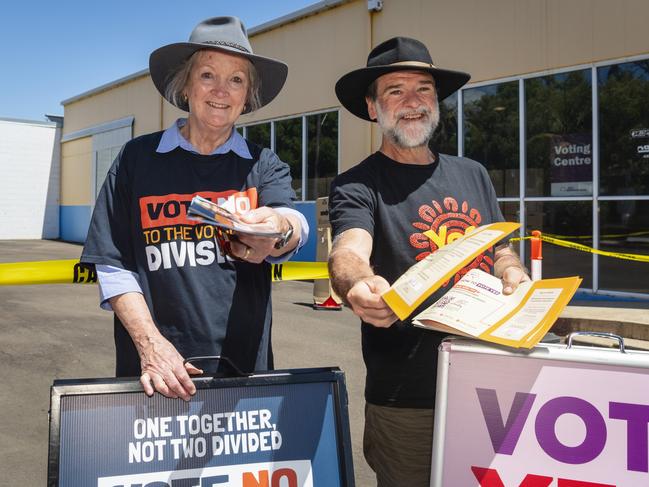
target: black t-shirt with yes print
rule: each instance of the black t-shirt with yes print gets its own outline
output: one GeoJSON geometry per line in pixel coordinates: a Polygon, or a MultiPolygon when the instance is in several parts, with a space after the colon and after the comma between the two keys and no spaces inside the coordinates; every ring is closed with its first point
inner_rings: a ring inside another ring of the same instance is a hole
{"type": "MultiPolygon", "coordinates": [[[[436,163],[425,165],[399,163],[378,152],[336,177],[332,184],[329,202],[329,215],[334,237],[349,229],[358,228],[368,231],[374,237],[370,263],[376,274],[382,276],[391,284],[416,262],[467,232],[479,226],[503,220],[492,184],[484,167],[473,160],[441,154],[436,156],[436,163]]],[[[438,348],[445,334],[417,328],[409,320],[397,322],[388,328],[379,328],[362,322],[362,351],[367,370],[365,396],[367,401],[373,404],[398,407],[429,408],[434,406],[438,348]]],[[[479,256],[421,305],[415,313],[431,304],[440,297],[472,267],[493,273],[493,249],[479,256]]]]}

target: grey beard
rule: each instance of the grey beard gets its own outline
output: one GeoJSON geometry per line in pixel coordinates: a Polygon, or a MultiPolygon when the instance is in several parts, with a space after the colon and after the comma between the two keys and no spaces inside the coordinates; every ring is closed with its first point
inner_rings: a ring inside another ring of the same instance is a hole
{"type": "Polygon", "coordinates": [[[436,109],[432,111],[426,110],[425,112],[430,119],[430,123],[426,130],[422,135],[416,139],[408,138],[402,131],[398,129],[396,124],[393,126],[386,126],[384,115],[379,104],[377,104],[377,121],[382,130],[383,134],[392,141],[392,143],[401,148],[410,149],[428,145],[439,123],[439,109],[437,104],[436,109]]]}

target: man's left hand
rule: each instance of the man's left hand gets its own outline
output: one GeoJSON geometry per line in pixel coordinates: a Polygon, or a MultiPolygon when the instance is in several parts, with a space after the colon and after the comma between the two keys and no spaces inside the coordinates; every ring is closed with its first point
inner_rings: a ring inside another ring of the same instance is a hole
{"type": "Polygon", "coordinates": [[[506,244],[496,248],[494,259],[494,274],[502,279],[503,287],[503,294],[509,295],[514,292],[521,282],[531,281],[516,252],[512,249],[510,245],[506,244]]]}
{"type": "Polygon", "coordinates": [[[516,289],[520,283],[530,281],[529,277],[524,270],[519,266],[516,265],[505,268],[503,272],[502,278],[503,288],[503,294],[508,295],[512,294],[516,289]]]}

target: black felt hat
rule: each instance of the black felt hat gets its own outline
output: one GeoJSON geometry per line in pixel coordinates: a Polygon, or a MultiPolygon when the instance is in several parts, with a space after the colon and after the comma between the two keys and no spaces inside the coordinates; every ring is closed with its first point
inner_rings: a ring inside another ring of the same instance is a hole
{"type": "Polygon", "coordinates": [[[369,54],[366,67],[349,72],[340,78],[336,84],[335,89],[336,94],[342,105],[355,115],[365,120],[372,121],[369,116],[365,99],[368,87],[379,77],[392,72],[406,70],[418,70],[428,72],[433,76],[439,102],[452,94],[464,85],[470,79],[470,75],[464,72],[441,69],[435,66],[425,45],[419,41],[408,37],[395,37],[384,42],[375,47],[369,54]]]}
{"type": "Polygon", "coordinates": [[[149,66],[152,81],[158,90],[168,101],[184,111],[190,111],[186,101],[178,101],[167,98],[166,89],[173,76],[186,60],[197,51],[204,49],[212,49],[242,56],[246,58],[255,66],[261,82],[260,91],[260,97],[261,107],[273,100],[281,90],[287,77],[288,68],[285,63],[271,58],[255,55],[252,50],[245,27],[237,17],[213,17],[203,21],[196,26],[191,34],[188,42],[170,44],[157,49],[150,55],[149,66]]]}

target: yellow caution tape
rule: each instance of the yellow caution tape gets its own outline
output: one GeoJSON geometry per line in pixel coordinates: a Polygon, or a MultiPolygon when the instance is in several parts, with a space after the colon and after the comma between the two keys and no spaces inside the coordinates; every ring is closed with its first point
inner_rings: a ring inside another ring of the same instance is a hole
{"type": "MultiPolygon", "coordinates": [[[[601,239],[606,238],[618,238],[629,237],[642,236],[649,235],[649,231],[640,231],[636,232],[629,233],[611,234],[604,234],[600,236],[601,239]]],[[[593,236],[591,235],[580,235],[576,236],[566,235],[559,235],[548,233],[543,233],[543,235],[557,239],[583,240],[592,240],[593,236]]]]}
{"type": "MultiPolygon", "coordinates": [[[[97,277],[94,265],[81,263],[76,259],[63,260],[5,263],[0,264],[0,285],[66,284],[93,284],[97,282],[97,277]]],[[[271,273],[273,281],[303,280],[328,279],[327,262],[287,262],[283,264],[273,264],[271,273]]]]}
{"type": "Polygon", "coordinates": [[[329,278],[327,262],[287,262],[282,264],[273,264],[272,269],[272,281],[278,281],[309,280],[325,279],[329,278]]]}
{"type": "MultiPolygon", "coordinates": [[[[596,254],[604,256],[616,258],[641,262],[649,262],[649,255],[624,253],[607,251],[596,249],[577,243],[559,239],[542,234],[539,238],[543,241],[559,246],[596,254]]],[[[511,238],[510,241],[528,240],[535,237],[527,236],[523,237],[511,238]]]]}

